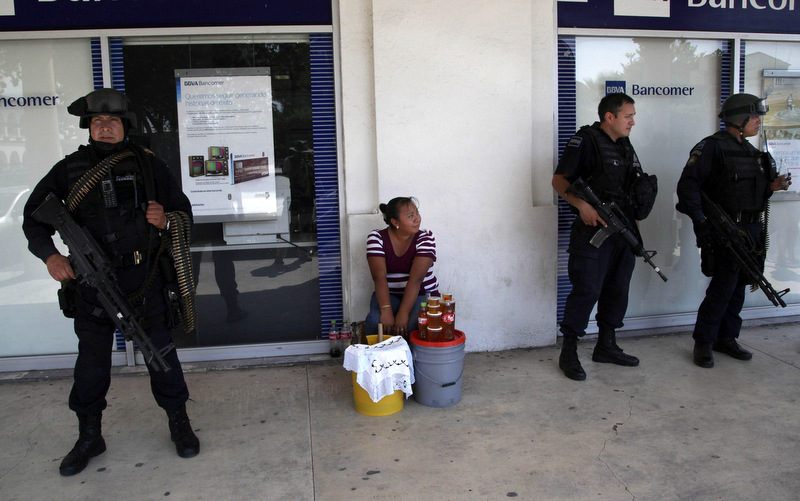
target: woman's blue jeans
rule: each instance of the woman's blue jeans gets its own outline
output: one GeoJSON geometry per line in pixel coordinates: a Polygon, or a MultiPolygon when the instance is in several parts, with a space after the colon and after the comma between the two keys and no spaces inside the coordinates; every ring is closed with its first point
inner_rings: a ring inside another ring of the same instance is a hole
{"type": "MultiPolygon", "coordinates": [[[[372,335],[377,334],[377,326],[380,321],[380,308],[376,295],[373,291],[370,302],[370,310],[365,320],[365,335],[372,335]]],[[[418,328],[418,322],[417,320],[420,303],[426,301],[426,295],[421,293],[418,297],[409,315],[408,324],[408,332],[409,334],[418,328]]],[[[396,315],[402,301],[402,297],[390,294],[390,301],[393,314],[396,315]]]]}

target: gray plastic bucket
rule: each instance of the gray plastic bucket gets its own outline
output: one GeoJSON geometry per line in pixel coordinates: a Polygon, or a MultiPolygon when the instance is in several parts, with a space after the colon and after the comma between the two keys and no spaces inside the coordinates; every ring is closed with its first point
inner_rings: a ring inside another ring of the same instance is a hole
{"type": "Polygon", "coordinates": [[[419,340],[417,331],[413,331],[410,336],[413,359],[415,382],[413,389],[413,395],[416,401],[426,406],[439,407],[448,407],[456,404],[460,401],[462,394],[463,361],[465,354],[465,336],[463,332],[456,331],[455,340],[438,343],[433,343],[419,340]]]}

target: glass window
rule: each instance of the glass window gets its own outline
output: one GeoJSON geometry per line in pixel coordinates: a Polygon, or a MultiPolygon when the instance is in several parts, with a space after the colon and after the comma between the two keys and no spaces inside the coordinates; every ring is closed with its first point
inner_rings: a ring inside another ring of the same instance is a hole
{"type": "MultiPolygon", "coordinates": [[[[707,285],[707,279],[700,274],[699,256],[690,220],[676,211],[676,185],[691,148],[704,137],[719,129],[718,108],[723,86],[729,84],[724,73],[729,68],[727,42],[710,40],[574,37],[575,97],[575,128],[598,120],[597,105],[606,92],[607,86],[621,88],[635,100],[636,116],[630,138],[645,171],[658,176],[658,196],[651,214],[640,225],[645,247],[659,252],[653,259],[669,279],[665,284],[643,260],[638,259],[631,284],[627,314],[628,318],[676,314],[696,311],[707,285]]],[[[749,301],[761,299],[749,294],[749,301]]]]}
{"type": "Polygon", "coordinates": [[[57,303],[58,284],[49,276],[43,263],[27,251],[27,242],[22,231],[22,208],[31,189],[52,166],[88,139],[88,131],[78,128],[78,120],[65,111],[69,104],[92,88],[91,44],[88,39],[28,40],[0,42],[0,204],[0,316],[3,320],[4,335],[0,338],[0,356],[13,356],[68,353],[77,352],[77,339],[72,333],[72,322],[60,315],[57,303]]]}
{"type": "Polygon", "coordinates": [[[319,339],[321,326],[319,270],[315,249],[317,240],[312,122],[310,49],[307,38],[294,36],[267,40],[173,39],[167,41],[125,40],[123,44],[125,89],[143,120],[142,139],[173,168],[177,179],[181,178],[175,70],[270,68],[275,164],[278,203],[286,202],[285,220],[270,224],[266,231],[271,236],[255,238],[255,244],[240,234],[242,227],[220,222],[195,224],[193,232],[193,257],[198,284],[196,302],[199,315],[197,332],[187,335],[176,335],[176,343],[182,347],[280,342],[319,339]]]}
{"type": "MultiPolygon", "coordinates": [[[[745,41],[745,91],[766,98],[770,109],[763,122],[763,136],[753,138],[753,143],[763,148],[766,136],[766,145],[775,158],[779,171],[792,172],[794,183],[789,192],[776,192],[771,201],[768,221],[770,237],[764,275],[778,291],[788,287],[792,291],[783,298],[787,303],[796,302],[800,291],[800,256],[797,250],[800,246],[800,234],[797,215],[800,210],[800,42],[745,41]]],[[[758,304],[771,305],[762,294],[757,294],[758,304]]],[[[748,305],[752,300],[752,293],[748,298],[748,305]]]]}

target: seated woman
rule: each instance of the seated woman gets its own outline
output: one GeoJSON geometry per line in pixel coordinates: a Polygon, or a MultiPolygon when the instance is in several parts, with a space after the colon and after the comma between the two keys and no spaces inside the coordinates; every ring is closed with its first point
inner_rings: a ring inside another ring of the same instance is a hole
{"type": "Polygon", "coordinates": [[[435,240],[432,232],[420,229],[421,217],[417,209],[416,199],[406,197],[396,197],[387,204],[381,204],[379,208],[388,227],[370,232],[367,239],[367,259],[375,287],[370,304],[370,310],[365,323],[365,334],[376,334],[378,323],[382,324],[386,335],[400,335],[407,339],[409,333],[417,328],[417,317],[420,303],[425,301],[426,294],[439,296],[437,279],[432,271],[436,257],[435,240]]]}

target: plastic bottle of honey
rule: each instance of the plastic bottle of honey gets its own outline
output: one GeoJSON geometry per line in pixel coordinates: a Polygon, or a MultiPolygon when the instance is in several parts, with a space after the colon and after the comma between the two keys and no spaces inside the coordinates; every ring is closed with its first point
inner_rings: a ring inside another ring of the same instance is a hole
{"type": "Polygon", "coordinates": [[[443,328],[442,323],[442,310],[439,297],[431,296],[428,301],[427,314],[427,340],[435,342],[441,341],[441,337],[443,328]]]}

